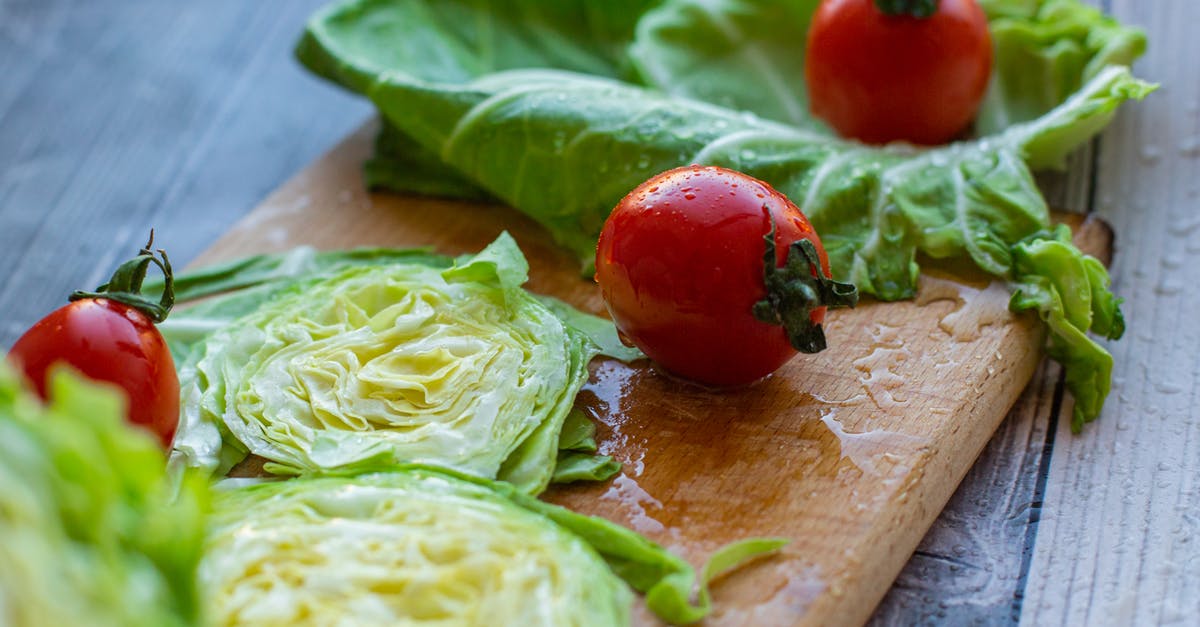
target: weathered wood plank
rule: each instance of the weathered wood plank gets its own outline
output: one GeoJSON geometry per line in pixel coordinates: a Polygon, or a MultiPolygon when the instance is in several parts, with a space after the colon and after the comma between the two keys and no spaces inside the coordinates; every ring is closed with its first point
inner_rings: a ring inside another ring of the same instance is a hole
{"type": "Polygon", "coordinates": [[[1037,498],[1037,473],[1046,451],[1047,426],[1061,396],[1056,395],[1061,369],[1055,364],[1045,362],[922,542],[873,616],[871,625],[958,624],[1000,625],[1012,622],[1022,583],[1023,547],[1037,520],[1040,504],[1037,498]]]}
{"type": "Polygon", "coordinates": [[[1124,309],[1131,326],[1126,338],[1111,345],[1116,362],[1113,394],[1101,419],[1073,437],[1062,420],[1049,468],[1043,514],[1031,563],[1022,620],[1031,624],[1193,624],[1200,610],[1200,426],[1196,405],[1200,391],[1200,328],[1194,323],[1200,296],[1192,287],[1200,280],[1200,221],[1195,210],[1200,199],[1200,82],[1196,67],[1200,52],[1195,33],[1200,26],[1200,4],[1192,2],[1144,2],[1116,0],[1110,9],[1122,20],[1145,26],[1152,45],[1138,72],[1163,83],[1164,89],[1124,113],[1102,138],[1097,181],[1098,213],[1113,223],[1117,233],[1114,275],[1117,292],[1128,299],[1124,309]]]}
{"type": "Polygon", "coordinates": [[[95,286],[122,255],[135,251],[153,225],[160,243],[180,262],[192,258],[268,192],[362,121],[370,107],[308,77],[290,58],[291,47],[306,18],[321,0],[254,2],[219,0],[201,3],[48,0],[44,2],[0,2],[0,186],[0,267],[6,268],[6,278],[0,281],[0,346],[7,346],[33,321],[62,302],[71,289],[95,286]]]}

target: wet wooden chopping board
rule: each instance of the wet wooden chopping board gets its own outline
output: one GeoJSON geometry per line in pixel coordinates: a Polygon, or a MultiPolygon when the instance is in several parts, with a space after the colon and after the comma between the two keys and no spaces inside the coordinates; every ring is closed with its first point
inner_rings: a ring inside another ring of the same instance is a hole
{"type": "MultiPolygon", "coordinates": [[[[854,625],[865,621],[1025,386],[1041,357],[1042,329],[1032,315],[1016,316],[1007,311],[1008,293],[1002,284],[923,277],[919,297],[915,302],[873,303],[831,313],[826,328],[830,351],[797,358],[765,381],[736,391],[710,392],[667,378],[644,361],[630,366],[606,359],[592,362],[592,378],[577,401],[599,424],[600,449],[625,464],[622,475],[604,484],[552,488],[544,498],[582,512],[603,516],[634,529],[699,564],[719,545],[748,536],[782,536],[793,540],[781,553],[758,561],[718,581],[714,587],[715,610],[708,625],[854,625]]],[[[447,255],[478,251],[505,229],[514,235],[531,263],[531,291],[557,296],[584,310],[601,315],[604,306],[595,284],[580,278],[577,262],[532,221],[510,208],[365,192],[359,170],[371,149],[373,128],[360,130],[269,197],[196,260],[194,266],[254,253],[278,251],[305,244],[327,249],[372,245],[430,246],[447,255]]],[[[1079,246],[1104,258],[1112,238],[1102,223],[1076,223],[1079,246]]],[[[643,609],[638,622],[654,623],[643,609]]]]}

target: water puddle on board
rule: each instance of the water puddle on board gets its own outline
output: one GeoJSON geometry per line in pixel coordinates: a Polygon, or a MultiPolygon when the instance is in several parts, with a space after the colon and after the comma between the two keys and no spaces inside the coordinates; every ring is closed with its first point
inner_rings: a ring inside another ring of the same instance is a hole
{"type": "Polygon", "coordinates": [[[871,352],[853,362],[853,367],[860,373],[859,380],[864,390],[877,407],[884,410],[902,407],[908,403],[904,390],[906,379],[900,372],[912,355],[905,345],[901,327],[896,327],[881,323],[877,323],[871,333],[871,352]]]}
{"type": "Polygon", "coordinates": [[[809,563],[786,547],[779,555],[765,559],[754,567],[754,578],[739,579],[738,571],[718,580],[719,584],[714,590],[714,611],[705,624],[738,626],[782,624],[805,614],[808,608],[828,587],[819,565],[809,563]]]}
{"type": "Polygon", "coordinates": [[[645,371],[630,367],[614,360],[600,362],[594,370],[590,379],[583,387],[580,394],[584,396],[590,395],[595,398],[595,403],[586,403],[585,412],[603,427],[597,438],[599,453],[612,456],[623,465],[624,473],[637,477],[644,473],[647,441],[643,438],[634,438],[627,434],[626,429],[631,419],[626,406],[628,393],[636,384],[645,371]],[[605,427],[609,433],[603,433],[605,427]]]}
{"type": "MultiPolygon", "coordinates": [[[[622,464],[622,474],[614,478],[600,499],[615,502],[633,529],[641,533],[659,535],[668,529],[651,512],[662,512],[663,503],[640,486],[636,479],[645,472],[646,439],[632,436],[626,431],[631,418],[625,405],[628,401],[627,396],[645,372],[614,361],[601,362],[582,389],[581,394],[593,396],[595,400],[585,410],[600,426],[597,439],[599,454],[609,455],[622,464]]],[[[670,533],[674,536],[677,531],[671,528],[670,533]]]]}
{"type": "Polygon", "coordinates": [[[894,478],[898,475],[906,475],[912,462],[912,456],[923,451],[929,443],[928,439],[897,432],[878,429],[860,432],[847,431],[841,422],[837,421],[835,409],[823,410],[820,420],[836,439],[840,448],[840,459],[847,460],[864,474],[879,478],[894,478]],[[885,471],[880,468],[880,462],[888,462],[889,468],[885,471]]]}
{"type": "Polygon", "coordinates": [[[620,506],[634,530],[644,534],[659,534],[666,531],[666,526],[647,511],[647,506],[659,512],[663,509],[663,504],[647,492],[632,478],[623,474],[615,478],[606,492],[601,495],[602,499],[615,502],[620,506]]]}
{"type": "Polygon", "coordinates": [[[940,277],[922,276],[916,304],[921,306],[940,301],[953,301],[956,305],[953,310],[941,317],[938,323],[939,329],[958,342],[971,342],[979,339],[984,328],[1001,323],[1011,318],[1008,305],[1011,295],[1003,283],[998,281],[989,283],[985,286],[964,284],[940,277]]]}

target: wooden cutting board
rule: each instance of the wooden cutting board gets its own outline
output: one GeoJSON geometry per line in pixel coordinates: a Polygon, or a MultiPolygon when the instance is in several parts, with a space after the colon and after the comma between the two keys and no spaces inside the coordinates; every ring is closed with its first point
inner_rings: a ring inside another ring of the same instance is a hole
{"type": "MultiPolygon", "coordinates": [[[[1001,283],[925,276],[916,302],[863,303],[856,309],[831,312],[826,328],[830,350],[796,359],[768,379],[743,389],[715,393],[673,380],[643,361],[633,366],[597,359],[578,404],[598,421],[601,450],[625,464],[622,475],[604,484],[552,488],[544,498],[582,512],[603,516],[634,529],[699,564],[719,545],[748,536],[783,536],[793,540],[780,554],[762,559],[718,581],[713,590],[716,607],[708,625],[831,625],[864,623],[1032,375],[1041,356],[1042,330],[1033,315],[1015,316],[1007,310],[1008,293],[1001,283]]],[[[505,229],[512,233],[531,262],[530,290],[556,296],[586,311],[602,315],[604,307],[595,283],[580,278],[577,262],[531,220],[506,207],[365,192],[359,170],[370,151],[374,129],[368,125],[279,189],[198,258],[193,267],[252,253],[279,251],[303,244],[329,249],[368,245],[431,246],[448,255],[478,251],[505,229]]],[[[1100,222],[1076,222],[1077,243],[1093,254],[1106,257],[1112,235],[1100,222]]],[[[638,623],[655,621],[639,607],[638,623]]],[[[252,460],[241,472],[254,472],[252,460]]]]}

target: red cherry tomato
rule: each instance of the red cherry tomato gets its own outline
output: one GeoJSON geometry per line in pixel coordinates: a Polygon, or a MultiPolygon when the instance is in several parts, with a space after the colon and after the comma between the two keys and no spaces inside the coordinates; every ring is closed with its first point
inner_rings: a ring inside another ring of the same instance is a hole
{"type": "Polygon", "coordinates": [[[771,299],[766,278],[801,248],[792,244],[807,241],[812,257],[792,270],[801,283],[854,288],[828,281],[829,261],[812,226],[795,204],[763,182],[741,173],[718,167],[689,166],[661,173],[636,188],[617,205],[602,230],[597,249],[596,276],[609,310],[620,332],[668,371],[708,385],[743,385],[768,375],[797,354],[790,337],[811,353],[825,346],[819,325],[824,321],[825,305],[845,303],[816,288],[824,297],[772,312],[755,310],[771,299]],[[766,263],[769,234],[775,250],[769,268],[766,263]],[[777,316],[789,319],[789,328],[782,325],[777,316]],[[819,346],[808,344],[818,334],[819,346]]]}
{"type": "Polygon", "coordinates": [[[170,447],[179,420],[180,390],[173,360],[165,341],[153,323],[166,319],[174,301],[174,281],[170,263],[164,251],[151,251],[155,234],[151,231],[149,241],[136,257],[119,266],[109,281],[93,292],[74,292],[70,303],[54,311],[32,326],[12,347],[9,356],[44,399],[47,394],[47,373],[57,363],[69,365],[91,379],[112,384],[126,394],[128,421],[146,428],[158,437],[165,447],[170,447]],[[152,264],[164,274],[164,289],[157,302],[140,293],[148,269],[152,264]]]}
{"type": "Polygon", "coordinates": [[[992,68],[992,45],[985,14],[975,0],[822,0],[808,33],[805,71],[812,113],[830,123],[841,135],[870,143],[886,143],[897,139],[925,145],[947,143],[967,128],[979,108],[992,68]],[[879,5],[899,7],[886,14],[879,5]],[[921,8],[933,13],[922,18],[921,8]]]}
{"type": "Polygon", "coordinates": [[[32,326],[13,346],[9,356],[23,371],[40,395],[46,396],[46,375],[51,366],[58,363],[68,364],[93,380],[110,383],[124,392],[128,398],[128,417],[131,422],[145,427],[159,437],[165,447],[169,446],[178,425],[180,393],[174,362],[163,338],[149,317],[133,307],[106,299],[83,299],[68,304],[56,310],[32,326]]]}

